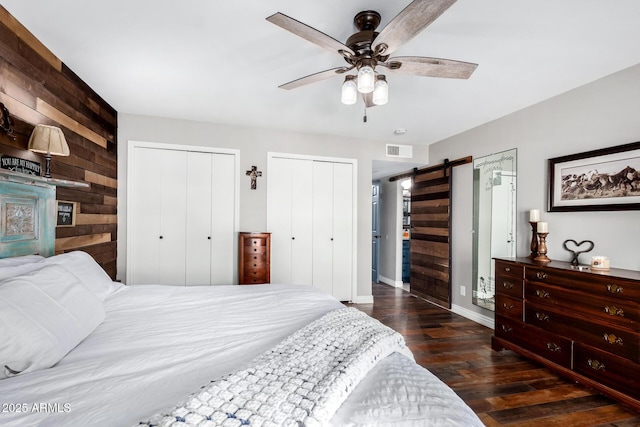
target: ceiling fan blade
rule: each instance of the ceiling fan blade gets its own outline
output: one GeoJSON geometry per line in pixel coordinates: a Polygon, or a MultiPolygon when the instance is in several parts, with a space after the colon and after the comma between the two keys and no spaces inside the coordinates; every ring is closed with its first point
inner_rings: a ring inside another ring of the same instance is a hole
{"type": "Polygon", "coordinates": [[[458,0],[414,0],[393,19],[380,33],[374,41],[376,47],[383,45],[387,45],[386,50],[379,50],[381,54],[388,55],[413,38],[442,14],[452,5],[458,0]]]}
{"type": "Polygon", "coordinates": [[[410,56],[405,57],[397,57],[391,58],[385,63],[378,63],[387,67],[391,71],[395,73],[406,74],[430,77],[468,79],[478,66],[478,64],[452,60],[437,58],[410,56]]]}
{"type": "Polygon", "coordinates": [[[342,55],[342,51],[346,52],[350,55],[354,55],[354,52],[344,44],[322,32],[311,27],[288,16],[278,12],[266,18],[266,20],[292,33],[333,53],[338,53],[342,55]]]}
{"type": "Polygon", "coordinates": [[[279,88],[290,90],[290,89],[294,89],[317,82],[323,80],[327,79],[334,76],[340,75],[354,68],[352,67],[337,67],[306,76],[292,81],[279,86],[279,88]]]}

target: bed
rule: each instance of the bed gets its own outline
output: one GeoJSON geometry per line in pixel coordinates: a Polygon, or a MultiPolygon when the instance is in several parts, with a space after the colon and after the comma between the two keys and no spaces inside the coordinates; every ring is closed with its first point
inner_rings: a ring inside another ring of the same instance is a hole
{"type": "MultiPolygon", "coordinates": [[[[165,414],[207,385],[241,371],[266,352],[328,315],[345,309],[340,302],[312,287],[285,285],[186,287],[153,285],[126,286],[112,281],[89,255],[77,251],[44,259],[36,256],[0,260],[0,369],[0,425],[30,426],[47,425],[85,426],[188,425],[183,418],[158,424],[148,421],[159,414],[165,414]],[[60,321],[56,310],[63,310],[69,319],[60,321]],[[47,308],[50,300],[55,300],[55,308],[47,308]],[[39,330],[33,330],[33,323],[40,323],[39,330]]],[[[396,425],[411,426],[483,426],[476,415],[449,387],[401,352],[394,352],[378,361],[357,383],[326,424],[334,426],[396,425]]],[[[266,423],[251,423],[250,417],[246,422],[235,419],[221,425],[278,425],[266,423]]],[[[210,420],[201,425],[216,425],[210,420]]]]}

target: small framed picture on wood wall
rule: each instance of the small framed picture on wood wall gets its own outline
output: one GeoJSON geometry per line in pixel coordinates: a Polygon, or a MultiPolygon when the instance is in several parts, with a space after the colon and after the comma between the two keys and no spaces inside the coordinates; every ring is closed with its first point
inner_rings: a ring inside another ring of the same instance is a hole
{"type": "Polygon", "coordinates": [[[56,200],[57,207],[56,212],[56,227],[71,227],[75,226],[76,220],[76,202],[56,200]]]}

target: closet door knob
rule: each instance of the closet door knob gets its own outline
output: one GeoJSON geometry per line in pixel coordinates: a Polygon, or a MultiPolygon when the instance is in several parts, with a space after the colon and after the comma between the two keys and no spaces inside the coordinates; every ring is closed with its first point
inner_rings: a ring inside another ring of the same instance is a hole
{"type": "Polygon", "coordinates": [[[290,238],[293,240],[295,240],[295,237],[290,238]]]}
{"type": "Polygon", "coordinates": [[[207,239],[210,240],[211,240],[211,236],[208,236],[207,239]]]}
{"type": "Polygon", "coordinates": [[[163,239],[163,238],[162,234],[160,237],[159,235],[159,239],[163,239]]]}

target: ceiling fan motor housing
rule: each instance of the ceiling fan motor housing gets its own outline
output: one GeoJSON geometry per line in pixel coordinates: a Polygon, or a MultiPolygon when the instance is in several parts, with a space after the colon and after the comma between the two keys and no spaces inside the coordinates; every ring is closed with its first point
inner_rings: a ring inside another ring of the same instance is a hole
{"type": "MultiPolygon", "coordinates": [[[[356,54],[352,57],[345,57],[345,60],[352,65],[360,66],[361,60],[374,58],[375,53],[372,47],[373,42],[379,33],[375,31],[381,21],[381,15],[375,11],[370,10],[359,12],[354,18],[354,25],[359,31],[348,38],[345,44],[356,54]]],[[[386,60],[386,57],[378,57],[377,60],[382,61],[386,60]]]]}

